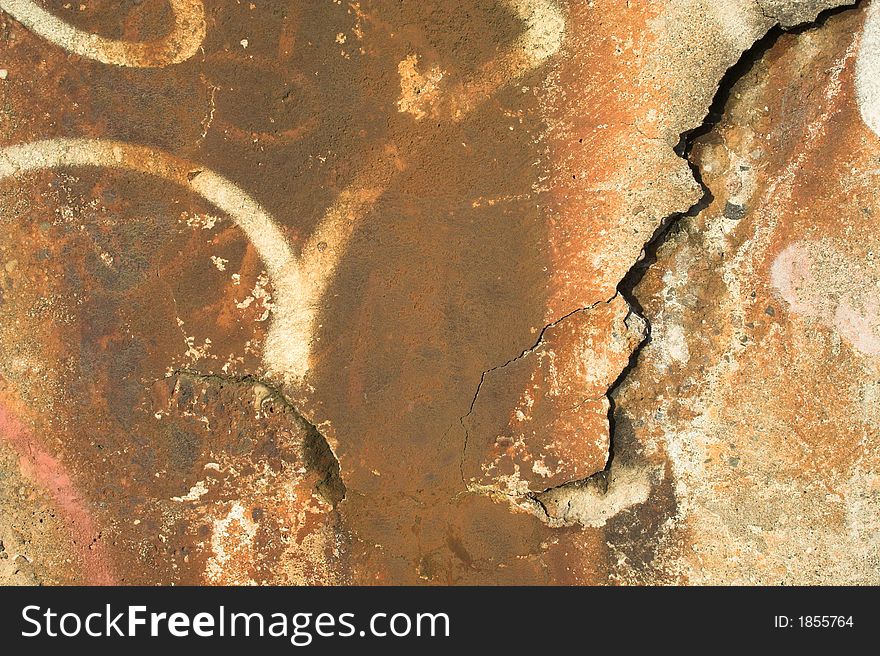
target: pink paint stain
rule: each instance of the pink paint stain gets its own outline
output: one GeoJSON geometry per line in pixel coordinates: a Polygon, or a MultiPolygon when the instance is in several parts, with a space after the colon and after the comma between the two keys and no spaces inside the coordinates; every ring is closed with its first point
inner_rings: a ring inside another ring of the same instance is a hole
{"type": "Polygon", "coordinates": [[[817,253],[822,252],[835,254],[835,250],[825,243],[809,244],[791,244],[777,256],[771,267],[771,283],[788,304],[791,312],[817,320],[834,330],[860,352],[871,357],[880,356],[880,305],[875,296],[873,280],[862,273],[855,263],[840,265],[848,260],[843,256],[830,259],[831,264],[823,264],[817,253]],[[829,287],[841,290],[846,294],[837,299],[828,294],[829,287]]]}
{"type": "Polygon", "coordinates": [[[20,455],[20,471],[49,493],[63,516],[69,533],[79,551],[83,565],[83,574],[87,583],[93,585],[114,585],[115,581],[107,550],[98,538],[99,530],[89,511],[87,502],[78,491],[74,483],[61,462],[43,449],[28,429],[26,425],[0,404],[0,439],[10,443],[20,455]]]}

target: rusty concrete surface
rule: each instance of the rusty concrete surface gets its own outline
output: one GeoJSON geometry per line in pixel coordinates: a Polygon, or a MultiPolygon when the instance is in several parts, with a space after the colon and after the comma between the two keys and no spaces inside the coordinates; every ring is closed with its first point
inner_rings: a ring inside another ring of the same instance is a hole
{"type": "Polygon", "coordinates": [[[591,0],[318,0],[314,2],[207,0],[0,0],[0,582],[31,584],[437,584],[878,583],[878,324],[874,179],[880,148],[880,3],[821,0],[591,0]]]}
{"type": "Polygon", "coordinates": [[[680,222],[635,290],[653,325],[652,341],[641,352],[637,369],[621,388],[617,401],[643,450],[662,453],[676,484],[675,529],[666,537],[685,540],[690,550],[675,560],[692,583],[876,584],[880,577],[877,530],[880,524],[877,380],[880,328],[877,300],[878,191],[875,182],[880,142],[868,119],[877,106],[865,102],[860,75],[877,75],[874,38],[880,4],[855,10],[831,17],[820,29],[782,36],[732,89],[720,124],[696,141],[692,155],[713,198],[704,210],[680,222]],[[869,29],[862,30],[869,11],[869,29]]]}

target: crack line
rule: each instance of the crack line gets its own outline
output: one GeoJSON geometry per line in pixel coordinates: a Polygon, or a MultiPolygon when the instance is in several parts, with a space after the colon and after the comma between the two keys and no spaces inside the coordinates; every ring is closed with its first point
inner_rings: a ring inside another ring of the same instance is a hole
{"type": "MultiPolygon", "coordinates": [[[[506,497],[517,503],[529,503],[545,523],[550,523],[551,517],[540,496],[558,488],[586,484],[593,479],[606,494],[614,455],[615,431],[613,394],[637,367],[639,353],[651,340],[651,324],[644,314],[634,291],[650,267],[656,262],[659,249],[668,239],[673,229],[683,218],[696,216],[708,207],[714,199],[712,192],[704,182],[699,167],[690,160],[691,150],[697,139],[714,129],[723,116],[733,87],[761,59],[783,33],[797,33],[821,26],[829,16],[858,7],[862,0],[856,0],[853,4],[829,8],[820,12],[813,21],[808,21],[794,28],[783,28],[778,18],[767,13],[759,0],[754,0],[762,15],[775,23],[765,34],[754,41],[726,71],[719,82],[714,96],[700,125],[682,132],[677,145],[672,150],[687,163],[703,194],[687,211],[674,213],[663,218],[652,235],[644,244],[636,261],[624,275],[611,298],[571,312],[543,328],[536,343],[505,363],[487,370],[482,373],[467,413],[458,419],[465,434],[460,464],[461,478],[469,489],[506,497]],[[564,483],[539,492],[530,492],[524,495],[515,495],[490,486],[468,486],[464,473],[464,463],[469,437],[465,420],[472,414],[486,376],[519,360],[535,350],[542,344],[545,332],[578,312],[591,310],[603,303],[609,303],[619,295],[628,304],[631,313],[645,321],[645,336],[630,356],[629,362],[604,395],[610,401],[609,416],[610,444],[608,462],[603,470],[583,479],[564,483]]],[[[637,124],[631,125],[647,139],[662,140],[645,134],[637,124]]]]}

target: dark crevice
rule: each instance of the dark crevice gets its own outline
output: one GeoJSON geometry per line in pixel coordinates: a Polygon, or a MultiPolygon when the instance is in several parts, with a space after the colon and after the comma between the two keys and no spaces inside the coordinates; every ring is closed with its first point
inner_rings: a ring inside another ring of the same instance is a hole
{"type": "Polygon", "coordinates": [[[699,167],[689,159],[694,143],[702,136],[713,130],[721,119],[733,88],[740,79],[747,74],[772,46],[784,31],[777,25],[744,53],[736,64],[729,69],[722,78],[704,121],[700,126],[682,133],[674,151],[687,162],[702,192],[700,199],[686,211],[673,214],[664,218],[643,247],[641,257],[628,271],[617,286],[617,294],[621,295],[634,313],[645,321],[646,331],[645,337],[632,353],[626,365],[608,389],[609,409],[608,417],[610,438],[608,458],[604,469],[584,479],[567,482],[559,486],[527,495],[550,518],[541,497],[552,490],[561,487],[593,485],[603,493],[607,491],[611,468],[615,460],[616,409],[614,393],[628,376],[635,370],[641,352],[651,341],[651,326],[634,291],[652,265],[656,263],[659,251],[681,219],[695,216],[710,206],[714,199],[712,192],[704,182],[699,167]]]}
{"type": "Polygon", "coordinates": [[[789,28],[777,24],[743,53],[738,61],[726,71],[721,80],[702,124],[681,134],[678,144],[674,148],[675,153],[686,160],[695,180],[702,190],[702,197],[685,212],[676,213],[665,218],[643,248],[643,255],[627,273],[618,285],[617,290],[629,304],[646,322],[647,333],[645,338],[632,354],[626,367],[607,392],[610,403],[609,418],[611,440],[606,468],[592,477],[606,476],[615,458],[616,406],[614,393],[637,366],[639,354],[651,341],[651,326],[634,291],[646,274],[648,269],[657,262],[659,251],[673,233],[683,218],[696,216],[709,207],[714,200],[714,196],[703,180],[701,169],[690,159],[694,143],[715,129],[724,116],[734,89],[738,82],[750,73],[784,34],[798,34],[822,27],[829,18],[858,6],[862,0],[857,0],[854,4],[831,8],[821,12],[813,21],[789,28]]]}
{"type": "Polygon", "coordinates": [[[302,428],[306,435],[303,444],[303,457],[307,468],[322,475],[316,486],[316,492],[334,507],[346,497],[346,488],[342,479],[339,462],[328,441],[320,432],[284,395],[279,388],[268,382],[251,374],[238,376],[230,375],[208,374],[189,369],[179,369],[171,372],[165,379],[174,376],[218,384],[221,388],[226,384],[245,385],[260,385],[270,393],[262,402],[274,401],[291,414],[297,424],[302,428]]]}
{"type": "Polygon", "coordinates": [[[674,148],[675,153],[686,160],[702,192],[701,198],[686,211],[673,214],[663,219],[643,248],[641,256],[625,275],[617,287],[617,292],[646,323],[646,336],[631,355],[627,365],[608,389],[610,442],[608,459],[604,469],[582,480],[567,482],[559,486],[527,495],[547,518],[551,517],[542,499],[543,495],[557,488],[568,487],[592,486],[603,494],[607,492],[611,477],[611,469],[617,455],[615,450],[617,433],[615,392],[635,369],[641,352],[651,341],[651,326],[635,293],[635,289],[646,275],[648,269],[657,262],[659,250],[671,236],[683,218],[696,216],[709,207],[715,199],[712,192],[704,182],[699,168],[690,158],[694,144],[702,137],[714,130],[723,117],[736,84],[754,69],[783,34],[797,34],[820,27],[831,17],[860,5],[861,0],[857,0],[855,4],[828,9],[820,13],[815,20],[792,28],[784,28],[777,24],[743,53],[738,61],[726,71],[721,80],[702,124],[681,134],[678,144],[674,148]]]}
{"type": "MultiPolygon", "coordinates": [[[[680,220],[686,217],[694,217],[710,206],[714,199],[712,192],[704,183],[700,169],[690,158],[693,147],[697,140],[712,131],[722,119],[734,87],[744,76],[748,74],[785,32],[778,24],[763,37],[755,42],[749,50],[745,51],[738,62],[728,69],[722,78],[702,124],[681,134],[679,142],[674,148],[675,153],[686,160],[694,178],[702,190],[701,198],[685,212],[675,213],[663,219],[643,248],[643,255],[626,274],[618,285],[617,290],[637,312],[643,316],[643,309],[634,292],[650,267],[657,262],[659,250],[667,240],[680,220]]],[[[650,331],[645,343],[650,341],[650,331]]]]}

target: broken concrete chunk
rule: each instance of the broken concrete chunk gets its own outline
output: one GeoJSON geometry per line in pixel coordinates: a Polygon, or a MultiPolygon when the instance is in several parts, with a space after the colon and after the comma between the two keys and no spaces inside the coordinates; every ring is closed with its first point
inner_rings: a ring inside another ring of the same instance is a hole
{"type": "Polygon", "coordinates": [[[552,526],[566,526],[577,525],[594,528],[604,526],[609,519],[623,511],[647,502],[653,483],[650,472],[643,468],[623,466],[600,472],[583,481],[579,481],[561,486],[536,495],[535,498],[546,513],[548,522],[552,526]]]}
{"type": "Polygon", "coordinates": [[[608,459],[610,442],[607,392],[627,364],[633,352],[645,336],[645,324],[619,294],[610,301],[575,313],[547,328],[536,346],[509,364],[485,374],[470,414],[463,421],[468,435],[463,461],[463,472],[467,483],[495,488],[513,495],[542,490],[585,478],[604,468],[608,459]]]}

